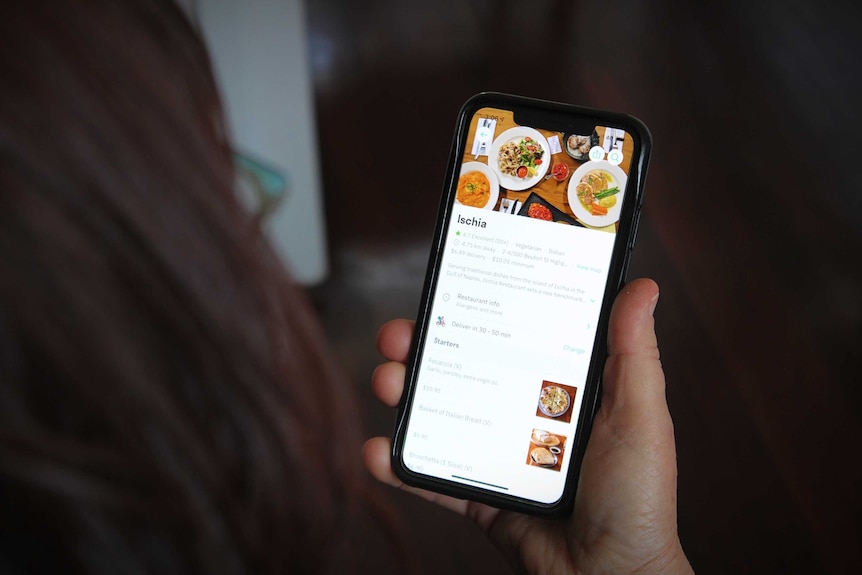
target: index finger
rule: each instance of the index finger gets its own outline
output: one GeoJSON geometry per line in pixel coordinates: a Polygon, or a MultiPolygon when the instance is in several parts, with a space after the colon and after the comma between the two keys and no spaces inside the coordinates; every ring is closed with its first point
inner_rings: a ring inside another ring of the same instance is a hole
{"type": "Polygon", "coordinates": [[[406,363],[412,338],[415,322],[404,319],[397,319],[388,322],[382,326],[377,335],[377,348],[384,357],[391,361],[406,363]]]}

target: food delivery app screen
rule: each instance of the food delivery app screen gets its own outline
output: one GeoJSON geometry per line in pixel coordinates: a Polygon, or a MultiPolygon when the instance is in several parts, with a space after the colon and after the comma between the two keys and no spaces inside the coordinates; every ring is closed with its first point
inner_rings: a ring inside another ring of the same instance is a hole
{"type": "Polygon", "coordinates": [[[572,134],[516,125],[512,111],[484,108],[473,115],[466,143],[431,312],[432,316],[418,363],[418,376],[402,454],[405,466],[419,473],[551,504],[561,497],[571,454],[570,443],[577,429],[586,379],[632,154],[632,136],[616,128],[596,126],[592,133],[572,134]]]}

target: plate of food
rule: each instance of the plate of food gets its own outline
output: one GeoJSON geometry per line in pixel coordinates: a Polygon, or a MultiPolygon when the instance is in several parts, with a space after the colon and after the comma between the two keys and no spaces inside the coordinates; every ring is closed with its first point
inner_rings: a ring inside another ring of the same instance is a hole
{"type": "Polygon", "coordinates": [[[480,162],[466,162],[461,167],[456,194],[456,202],[461,205],[493,210],[497,202],[499,195],[499,184],[496,174],[487,164],[480,162]]]}
{"type": "Polygon", "coordinates": [[[568,155],[577,160],[581,161],[585,161],[589,159],[589,152],[592,147],[599,145],[599,140],[598,135],[595,131],[590,135],[565,134],[564,147],[568,155]]]}
{"type": "Polygon", "coordinates": [[[610,225],[619,220],[627,178],[622,169],[606,161],[595,161],[583,163],[572,175],[569,181],[567,190],[568,202],[575,216],[582,222],[588,225],[599,227],[610,225]]]}
{"type": "Polygon", "coordinates": [[[544,430],[534,429],[531,438],[531,443],[538,446],[545,447],[553,447],[558,446],[561,442],[559,437],[544,430]]]}
{"type": "Polygon", "coordinates": [[[558,223],[571,225],[582,226],[578,222],[542,198],[534,192],[531,192],[527,199],[523,203],[517,215],[558,223]]]}
{"type": "Polygon", "coordinates": [[[537,447],[531,450],[530,455],[531,460],[536,464],[543,467],[552,467],[556,465],[558,460],[556,455],[548,449],[544,447],[537,447]]]}
{"type": "Polygon", "coordinates": [[[547,385],[541,391],[538,406],[541,412],[547,416],[556,418],[565,414],[570,409],[571,399],[569,393],[561,387],[556,385],[547,385]]]}
{"type": "Polygon", "coordinates": [[[489,164],[493,169],[498,177],[500,186],[508,190],[517,191],[525,190],[540,182],[547,172],[551,163],[549,145],[545,137],[536,130],[528,127],[518,126],[507,130],[500,134],[493,142],[489,151],[489,164]]]}

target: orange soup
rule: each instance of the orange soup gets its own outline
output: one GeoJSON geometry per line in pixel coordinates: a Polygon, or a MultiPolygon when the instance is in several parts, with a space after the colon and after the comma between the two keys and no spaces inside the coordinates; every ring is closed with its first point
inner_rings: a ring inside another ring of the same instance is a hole
{"type": "Polygon", "coordinates": [[[457,193],[457,201],[463,205],[480,208],[485,207],[490,198],[490,183],[487,177],[481,171],[473,171],[462,175],[459,179],[457,193]]]}

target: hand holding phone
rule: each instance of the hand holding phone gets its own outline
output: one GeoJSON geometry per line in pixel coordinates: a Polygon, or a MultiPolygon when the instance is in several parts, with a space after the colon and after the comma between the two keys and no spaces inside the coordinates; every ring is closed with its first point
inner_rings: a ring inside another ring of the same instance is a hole
{"type": "MultiPolygon", "coordinates": [[[[649,280],[638,280],[626,286],[616,300],[609,329],[609,352],[601,406],[583,463],[574,513],[564,521],[550,521],[405,486],[391,470],[389,438],[380,437],[369,440],[364,451],[366,466],[377,479],[389,485],[410,490],[427,499],[473,519],[510,560],[529,573],[559,572],[563,565],[586,571],[633,572],[648,564],[665,573],[692,573],[676,534],[676,466],[672,426],[664,394],[664,382],[653,325],[652,311],[658,296],[657,286],[649,280]]],[[[377,347],[388,361],[374,370],[373,387],[380,400],[394,408],[402,395],[405,370],[414,323],[397,319],[381,328],[377,347]]]]}
{"type": "Polygon", "coordinates": [[[481,94],[468,101],[459,114],[413,345],[407,364],[406,386],[393,439],[392,469],[406,484],[523,512],[560,516],[570,510],[593,418],[605,356],[605,337],[611,302],[623,283],[635,237],[650,149],[650,136],[644,125],[630,116],[499,94],[481,94]]]}

